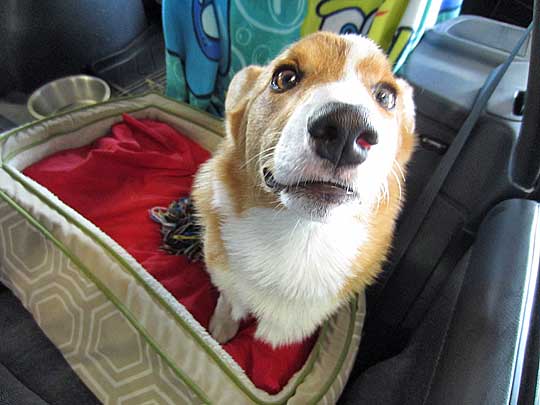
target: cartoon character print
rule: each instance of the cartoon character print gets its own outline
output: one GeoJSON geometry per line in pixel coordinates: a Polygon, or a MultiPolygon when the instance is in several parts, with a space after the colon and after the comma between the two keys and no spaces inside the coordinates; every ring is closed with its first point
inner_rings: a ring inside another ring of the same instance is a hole
{"type": "Polygon", "coordinates": [[[306,18],[302,27],[302,36],[320,30],[330,31],[340,34],[358,34],[367,35],[376,15],[377,10],[383,2],[383,0],[309,0],[306,18]]]}
{"type": "Polygon", "coordinates": [[[166,43],[167,53],[179,58],[183,72],[175,72],[179,77],[183,76],[187,89],[184,89],[182,98],[187,101],[199,104],[194,98],[203,99],[209,99],[214,92],[218,75],[224,76],[228,73],[230,62],[229,14],[229,0],[164,0],[163,5],[164,12],[163,16],[164,30],[171,35],[166,35],[166,43]],[[173,7],[168,5],[169,2],[177,2],[173,7]]]}

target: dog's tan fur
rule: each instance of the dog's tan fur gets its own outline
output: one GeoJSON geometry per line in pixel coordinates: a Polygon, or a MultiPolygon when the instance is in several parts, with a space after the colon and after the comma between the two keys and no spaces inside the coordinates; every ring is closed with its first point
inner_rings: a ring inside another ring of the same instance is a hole
{"type": "MultiPolygon", "coordinates": [[[[295,107],[306,95],[311,87],[336,81],[343,75],[350,43],[341,37],[326,33],[316,33],[294,45],[266,67],[251,66],[244,69],[232,82],[226,99],[226,138],[211,160],[200,169],[194,185],[193,196],[204,230],[204,249],[206,265],[213,272],[236,271],[229,266],[228,254],[222,236],[222,227],[225,220],[224,213],[218,211],[213,204],[215,179],[219,180],[229,196],[236,216],[241,217],[249,208],[262,207],[282,210],[286,209],[266,187],[260,169],[263,163],[272,166],[272,160],[263,153],[277,144],[281,132],[295,107]],[[303,76],[300,84],[285,94],[278,94],[271,91],[269,84],[276,67],[288,64],[300,67],[303,76]]],[[[368,224],[368,239],[356,256],[347,280],[337,299],[344,300],[361,290],[374,281],[389,251],[397,215],[400,211],[402,180],[390,174],[387,179],[389,195],[364,221],[368,224]]],[[[414,147],[414,116],[403,100],[411,96],[411,90],[405,82],[394,77],[390,65],[382,53],[373,53],[358,61],[356,65],[357,74],[366,87],[370,88],[380,82],[389,83],[397,89],[397,103],[394,111],[384,111],[384,114],[395,114],[399,123],[399,145],[396,162],[404,169],[414,147]]],[[[359,215],[350,221],[361,221],[359,215]]]]}

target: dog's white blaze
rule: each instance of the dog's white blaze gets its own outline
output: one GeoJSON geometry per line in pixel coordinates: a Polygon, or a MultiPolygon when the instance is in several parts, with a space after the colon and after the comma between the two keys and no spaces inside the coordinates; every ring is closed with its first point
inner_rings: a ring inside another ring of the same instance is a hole
{"type": "Polygon", "coordinates": [[[348,41],[351,45],[347,59],[347,64],[344,70],[346,72],[352,72],[354,68],[359,61],[368,57],[373,54],[381,51],[380,47],[374,42],[370,39],[364,36],[353,34],[346,34],[341,36],[344,40],[348,41]]]}

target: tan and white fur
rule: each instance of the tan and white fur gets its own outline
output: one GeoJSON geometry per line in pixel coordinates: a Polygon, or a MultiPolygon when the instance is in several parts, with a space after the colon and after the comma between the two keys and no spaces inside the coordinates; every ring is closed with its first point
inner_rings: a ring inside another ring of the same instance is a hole
{"type": "Polygon", "coordinates": [[[236,334],[240,320],[249,315],[255,316],[258,322],[256,336],[275,347],[299,341],[314,333],[321,324],[352,296],[374,281],[388,252],[403,196],[404,169],[414,147],[414,109],[411,87],[401,79],[395,78],[384,54],[374,43],[363,37],[316,33],[292,45],[266,67],[250,66],[238,72],[232,81],[226,99],[226,136],[218,151],[198,172],[193,192],[194,201],[204,230],[204,253],[207,270],[221,295],[208,329],[219,342],[226,342],[236,334]],[[378,141],[364,152],[367,156],[361,164],[339,167],[316,155],[308,128],[308,121],[315,111],[331,101],[363,108],[367,124],[378,134],[378,141]],[[283,91],[275,89],[276,74],[288,68],[298,73],[294,86],[283,91]],[[393,92],[395,105],[392,109],[384,108],[374,91],[382,85],[393,92]],[[338,183],[355,197],[336,200],[325,198],[325,189],[335,193],[336,188],[324,182],[338,183]],[[274,189],[264,176],[270,172],[274,182],[283,186],[274,189]],[[299,189],[294,186],[302,183],[306,187],[299,189]]]}

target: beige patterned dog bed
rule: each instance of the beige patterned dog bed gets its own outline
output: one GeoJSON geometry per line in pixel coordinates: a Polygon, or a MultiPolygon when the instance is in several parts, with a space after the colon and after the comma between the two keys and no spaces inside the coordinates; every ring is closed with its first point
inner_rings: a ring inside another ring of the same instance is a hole
{"type": "Polygon", "coordinates": [[[238,365],[175,298],[115,241],[39,184],[22,174],[23,169],[56,152],[89,144],[103,135],[128,112],[134,117],[155,119],[170,125],[209,150],[216,149],[222,135],[222,125],[220,121],[186,106],[157,95],[149,95],[112,102],[43,120],[0,136],[0,240],[2,252],[0,259],[0,281],[10,288],[32,314],[43,331],[60,350],[74,371],[102,402],[113,404],[181,404],[210,403],[223,404],[334,403],[340,395],[349,374],[359,343],[365,308],[363,297],[343,308],[322,329],[306,362],[279,393],[271,395],[257,388],[238,365]]]}

